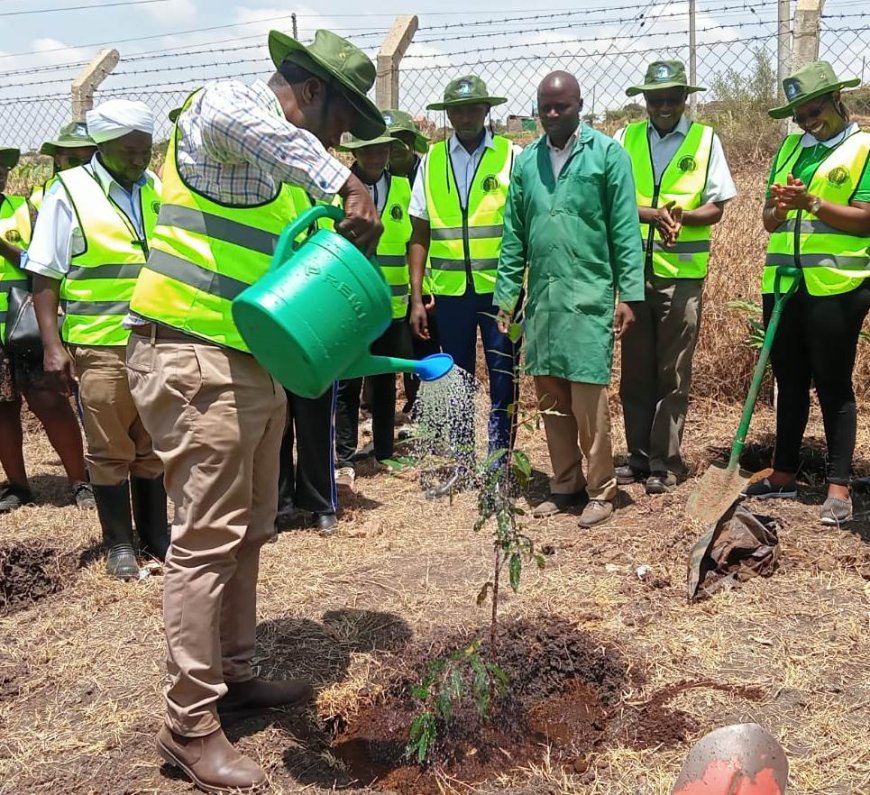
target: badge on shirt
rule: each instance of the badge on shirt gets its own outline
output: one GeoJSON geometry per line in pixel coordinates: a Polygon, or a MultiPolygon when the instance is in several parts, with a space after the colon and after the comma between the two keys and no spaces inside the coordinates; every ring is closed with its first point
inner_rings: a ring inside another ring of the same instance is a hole
{"type": "Polygon", "coordinates": [[[10,229],[6,231],[4,236],[7,242],[12,243],[20,243],[22,239],[20,233],[15,229],[10,229]]]}
{"type": "Polygon", "coordinates": [[[488,175],[483,181],[482,187],[485,192],[493,192],[499,190],[499,183],[497,177],[494,175],[488,175]]]}
{"type": "Polygon", "coordinates": [[[828,173],[826,178],[829,183],[834,186],[842,186],[849,178],[849,174],[846,168],[842,166],[837,166],[828,173]]]}
{"type": "Polygon", "coordinates": [[[399,204],[394,204],[390,209],[390,216],[393,220],[397,221],[401,221],[404,215],[402,208],[399,204]]]}
{"type": "Polygon", "coordinates": [[[693,155],[684,155],[678,162],[678,169],[683,173],[687,173],[694,172],[697,167],[697,162],[693,155]]]}

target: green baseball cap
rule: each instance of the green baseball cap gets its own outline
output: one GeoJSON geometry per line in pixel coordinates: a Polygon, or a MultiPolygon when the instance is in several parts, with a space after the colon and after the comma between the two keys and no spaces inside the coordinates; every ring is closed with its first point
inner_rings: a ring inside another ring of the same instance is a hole
{"type": "Polygon", "coordinates": [[[55,140],[47,141],[40,147],[40,154],[52,156],[57,154],[57,149],[89,147],[97,147],[92,138],[88,134],[85,122],[71,122],[60,129],[58,136],[55,140]]]}
{"type": "Polygon", "coordinates": [[[646,92],[681,87],[686,89],[688,94],[706,90],[706,88],[689,85],[684,64],[677,60],[651,62],[647,68],[644,79],[642,84],[629,87],[625,92],[627,96],[631,97],[646,92]]]}
{"type": "Polygon", "coordinates": [[[427,139],[422,134],[409,113],[395,109],[387,109],[382,111],[382,116],[384,121],[387,126],[387,132],[390,136],[398,132],[411,132],[414,136],[414,150],[421,154],[427,153],[429,146],[427,139]]]}
{"type": "Polygon", "coordinates": [[[349,152],[371,146],[386,144],[392,145],[397,143],[405,147],[405,144],[400,140],[388,135],[383,135],[369,140],[361,139],[351,135],[347,140],[343,142],[336,148],[340,151],[345,151],[349,152]]]}
{"type": "Polygon", "coordinates": [[[318,77],[329,82],[337,82],[341,92],[358,114],[350,132],[361,139],[371,139],[385,132],[385,125],[377,107],[366,95],[375,83],[376,67],[365,53],[347,40],[328,30],[321,29],[316,31],[313,43],[307,46],[288,35],[275,30],[270,31],[268,41],[270,55],[277,70],[288,60],[306,69],[318,77]]]}
{"type": "Polygon", "coordinates": [[[0,165],[5,166],[10,169],[15,167],[18,163],[20,158],[20,151],[18,148],[0,147],[0,165]]]}
{"type": "Polygon", "coordinates": [[[479,103],[485,103],[491,107],[503,104],[508,100],[503,97],[489,96],[485,82],[481,78],[475,75],[467,75],[455,79],[449,83],[445,89],[442,101],[427,105],[427,110],[444,110],[448,108],[463,105],[479,103]]]}
{"type": "Polygon", "coordinates": [[[843,89],[857,87],[861,82],[859,78],[838,79],[830,63],[826,61],[817,61],[805,65],[794,73],[783,80],[783,88],[787,104],[768,110],[768,115],[775,119],[783,119],[792,116],[795,108],[817,97],[843,89]]]}

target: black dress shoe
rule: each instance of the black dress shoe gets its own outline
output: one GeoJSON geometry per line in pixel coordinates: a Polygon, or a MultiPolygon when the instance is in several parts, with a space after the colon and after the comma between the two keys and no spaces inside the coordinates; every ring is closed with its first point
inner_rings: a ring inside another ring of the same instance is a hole
{"type": "Polygon", "coordinates": [[[313,518],[314,525],[322,535],[332,535],[336,532],[337,526],[337,518],[335,513],[314,513],[313,518]]]}
{"type": "Polygon", "coordinates": [[[648,476],[649,472],[625,464],[616,468],[615,472],[618,485],[626,485],[645,480],[648,476]]]}

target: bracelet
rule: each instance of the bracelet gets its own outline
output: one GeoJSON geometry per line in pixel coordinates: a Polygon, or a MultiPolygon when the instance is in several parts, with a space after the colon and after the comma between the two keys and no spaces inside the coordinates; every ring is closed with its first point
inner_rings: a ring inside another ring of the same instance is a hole
{"type": "Polygon", "coordinates": [[[787,214],[784,218],[777,214],[777,206],[773,206],[771,209],[771,214],[773,218],[781,223],[787,221],[787,214]]]}
{"type": "Polygon", "coordinates": [[[810,201],[808,205],[808,210],[811,214],[816,215],[821,208],[822,203],[822,199],[817,196],[813,196],[810,201]]]}

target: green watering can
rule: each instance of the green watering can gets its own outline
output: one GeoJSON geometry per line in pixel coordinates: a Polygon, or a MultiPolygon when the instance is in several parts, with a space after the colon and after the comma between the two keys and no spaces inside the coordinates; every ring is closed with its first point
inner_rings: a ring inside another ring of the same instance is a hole
{"type": "Polygon", "coordinates": [[[386,330],[392,319],[390,290],[378,265],[342,236],[328,229],[320,229],[297,243],[296,238],[307,233],[312,224],[325,217],[340,221],[343,211],[335,206],[317,205],[299,216],[285,228],[279,239],[268,271],[262,278],[247,288],[232,303],[232,315],[241,335],[254,356],[268,372],[290,391],[303,397],[316,398],[325,393],[335,381],[384,373],[413,372],[426,382],[443,377],[453,366],[453,358],[447,354],[435,354],[418,361],[370,354],[369,347],[386,330]]]}

